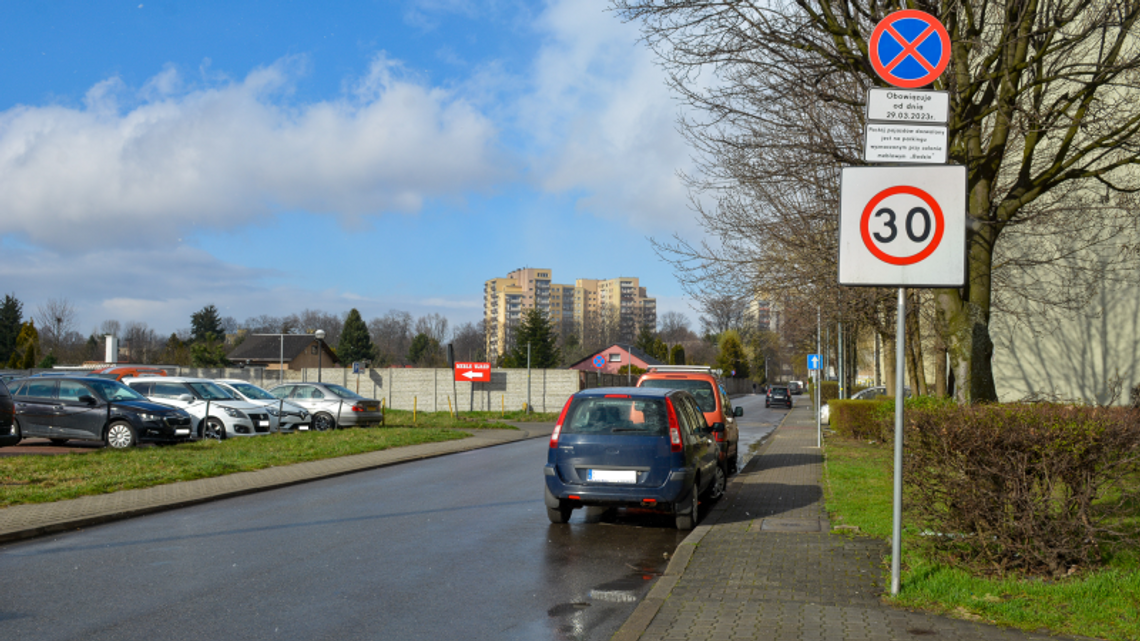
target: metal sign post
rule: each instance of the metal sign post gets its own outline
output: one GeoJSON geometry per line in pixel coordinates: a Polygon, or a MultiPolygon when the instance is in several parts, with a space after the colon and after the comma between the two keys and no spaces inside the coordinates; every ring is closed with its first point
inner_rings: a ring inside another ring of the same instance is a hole
{"type": "Polygon", "coordinates": [[[902,473],[903,455],[903,430],[905,391],[904,385],[905,375],[905,320],[906,308],[904,288],[899,288],[896,330],[896,367],[895,400],[894,454],[892,549],[892,572],[891,595],[897,595],[900,589],[903,477],[902,473]]]}

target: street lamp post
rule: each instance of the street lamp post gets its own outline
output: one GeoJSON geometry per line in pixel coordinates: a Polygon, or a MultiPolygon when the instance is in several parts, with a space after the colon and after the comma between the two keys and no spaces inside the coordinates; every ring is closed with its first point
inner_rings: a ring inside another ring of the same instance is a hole
{"type": "Polygon", "coordinates": [[[323,330],[319,329],[314,333],[318,343],[318,382],[322,382],[322,376],[321,376],[323,364],[323,339],[327,333],[323,330]]]}

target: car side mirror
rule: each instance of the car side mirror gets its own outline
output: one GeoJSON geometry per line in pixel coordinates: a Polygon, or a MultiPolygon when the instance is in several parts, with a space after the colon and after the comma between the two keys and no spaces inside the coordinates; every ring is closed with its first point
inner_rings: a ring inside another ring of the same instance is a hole
{"type": "Polygon", "coordinates": [[[739,417],[743,416],[743,408],[738,406],[734,408],[733,415],[735,417],[739,417]]]}
{"type": "Polygon", "coordinates": [[[80,395],[77,400],[82,403],[89,405],[96,405],[96,400],[93,396],[89,395],[80,395]]]}
{"type": "Polygon", "coordinates": [[[195,399],[192,395],[188,394],[184,394],[177,396],[178,400],[187,403],[193,403],[195,399]]]}
{"type": "Polygon", "coordinates": [[[725,431],[725,427],[724,423],[716,422],[709,427],[708,431],[713,434],[722,433],[725,431]]]}

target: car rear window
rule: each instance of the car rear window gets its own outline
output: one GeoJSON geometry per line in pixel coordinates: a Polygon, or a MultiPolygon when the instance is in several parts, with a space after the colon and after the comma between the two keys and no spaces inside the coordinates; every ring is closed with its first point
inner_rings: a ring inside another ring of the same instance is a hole
{"type": "Polygon", "coordinates": [[[667,434],[668,426],[664,401],[660,399],[652,399],[605,397],[576,398],[572,403],[562,426],[562,434],[588,434],[642,436],[663,436],[667,434]]]}
{"type": "Polygon", "coordinates": [[[666,389],[680,389],[690,392],[695,398],[702,412],[712,412],[716,411],[715,391],[711,383],[707,381],[694,379],[681,379],[649,379],[641,382],[640,387],[666,389]]]}

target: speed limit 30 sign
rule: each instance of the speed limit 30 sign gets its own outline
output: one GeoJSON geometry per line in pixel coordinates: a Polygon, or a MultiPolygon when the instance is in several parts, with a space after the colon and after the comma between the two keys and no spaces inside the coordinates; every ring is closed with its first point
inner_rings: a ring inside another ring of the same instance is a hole
{"type": "Polygon", "coordinates": [[[965,166],[932,165],[909,167],[847,167],[842,170],[841,205],[838,264],[840,285],[857,286],[928,287],[962,287],[965,283],[965,249],[967,180],[965,166]]]}

